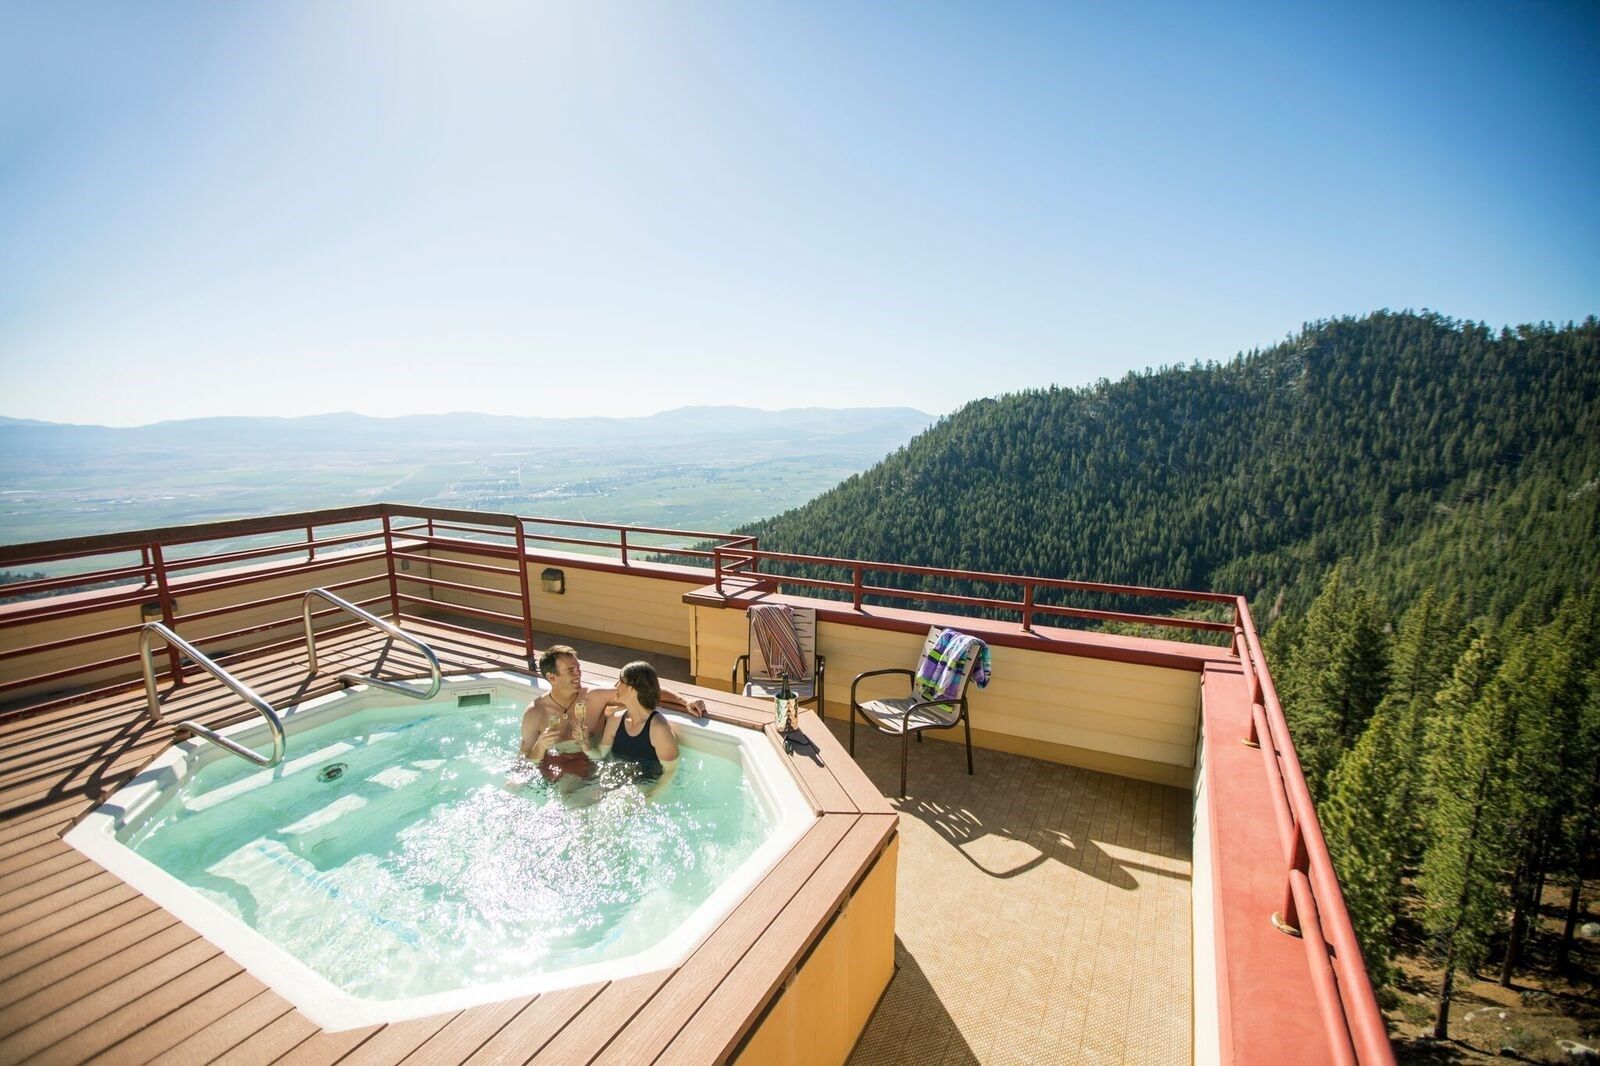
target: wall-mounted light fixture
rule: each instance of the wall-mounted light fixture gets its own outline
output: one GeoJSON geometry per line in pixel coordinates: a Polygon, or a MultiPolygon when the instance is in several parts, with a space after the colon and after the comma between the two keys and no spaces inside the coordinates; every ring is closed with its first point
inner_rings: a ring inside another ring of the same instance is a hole
{"type": "Polygon", "coordinates": [[[563,570],[552,568],[546,568],[541,571],[540,580],[543,591],[557,595],[564,594],[565,588],[565,579],[563,570]]]}

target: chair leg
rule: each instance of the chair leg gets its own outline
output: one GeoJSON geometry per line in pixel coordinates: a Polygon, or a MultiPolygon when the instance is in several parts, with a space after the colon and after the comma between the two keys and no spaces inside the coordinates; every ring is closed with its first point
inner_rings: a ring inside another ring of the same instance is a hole
{"type": "Polygon", "coordinates": [[[964,717],[963,721],[965,728],[966,749],[967,758],[968,774],[973,775],[974,771],[973,762],[970,719],[964,717]]]}
{"type": "Polygon", "coordinates": [[[903,799],[907,794],[907,769],[909,746],[909,732],[902,732],[902,749],[900,795],[903,799]]]}
{"type": "Polygon", "coordinates": [[[856,719],[856,705],[852,702],[849,715],[848,751],[853,757],[854,751],[854,743],[856,719]]]}

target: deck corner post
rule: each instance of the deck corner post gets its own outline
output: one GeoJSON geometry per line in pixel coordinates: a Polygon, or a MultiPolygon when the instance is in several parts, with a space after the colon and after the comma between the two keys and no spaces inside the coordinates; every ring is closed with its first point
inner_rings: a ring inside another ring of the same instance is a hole
{"type": "MultiPolygon", "coordinates": [[[[157,585],[158,599],[163,625],[176,632],[175,606],[164,561],[164,556],[159,542],[151,542],[146,550],[152,566],[157,585]]],[[[169,662],[169,669],[174,685],[181,685],[184,681],[181,662],[181,653],[177,647],[168,642],[167,651],[169,662]]]]}
{"type": "Polygon", "coordinates": [[[391,520],[390,516],[386,511],[382,516],[382,521],[385,550],[385,557],[389,587],[391,611],[391,617],[394,623],[398,625],[401,618],[391,520]]]}
{"type": "Polygon", "coordinates": [[[532,620],[533,614],[531,595],[531,586],[528,574],[529,561],[527,557],[526,535],[522,519],[518,517],[515,522],[515,534],[517,561],[522,604],[524,649],[530,672],[536,672],[535,655],[532,620]]]}

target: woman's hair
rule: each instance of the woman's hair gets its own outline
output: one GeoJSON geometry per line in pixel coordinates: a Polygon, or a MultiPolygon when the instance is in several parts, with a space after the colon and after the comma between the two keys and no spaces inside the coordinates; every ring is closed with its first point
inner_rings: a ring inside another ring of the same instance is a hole
{"type": "Polygon", "coordinates": [[[641,705],[648,710],[656,710],[660,697],[660,688],[658,676],[653,666],[645,661],[635,661],[626,665],[619,674],[619,681],[633,688],[641,705]]]}

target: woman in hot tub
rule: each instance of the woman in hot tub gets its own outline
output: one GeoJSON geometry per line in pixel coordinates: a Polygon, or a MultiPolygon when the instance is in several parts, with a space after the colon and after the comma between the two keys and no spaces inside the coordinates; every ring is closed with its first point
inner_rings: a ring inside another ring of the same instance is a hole
{"type": "Polygon", "coordinates": [[[656,670],[646,661],[634,661],[622,669],[615,686],[616,700],[622,706],[622,711],[607,714],[598,748],[599,757],[629,761],[639,766],[647,781],[645,786],[647,798],[655,799],[664,795],[679,765],[679,748],[672,724],[656,710],[662,695],[656,670]]]}

